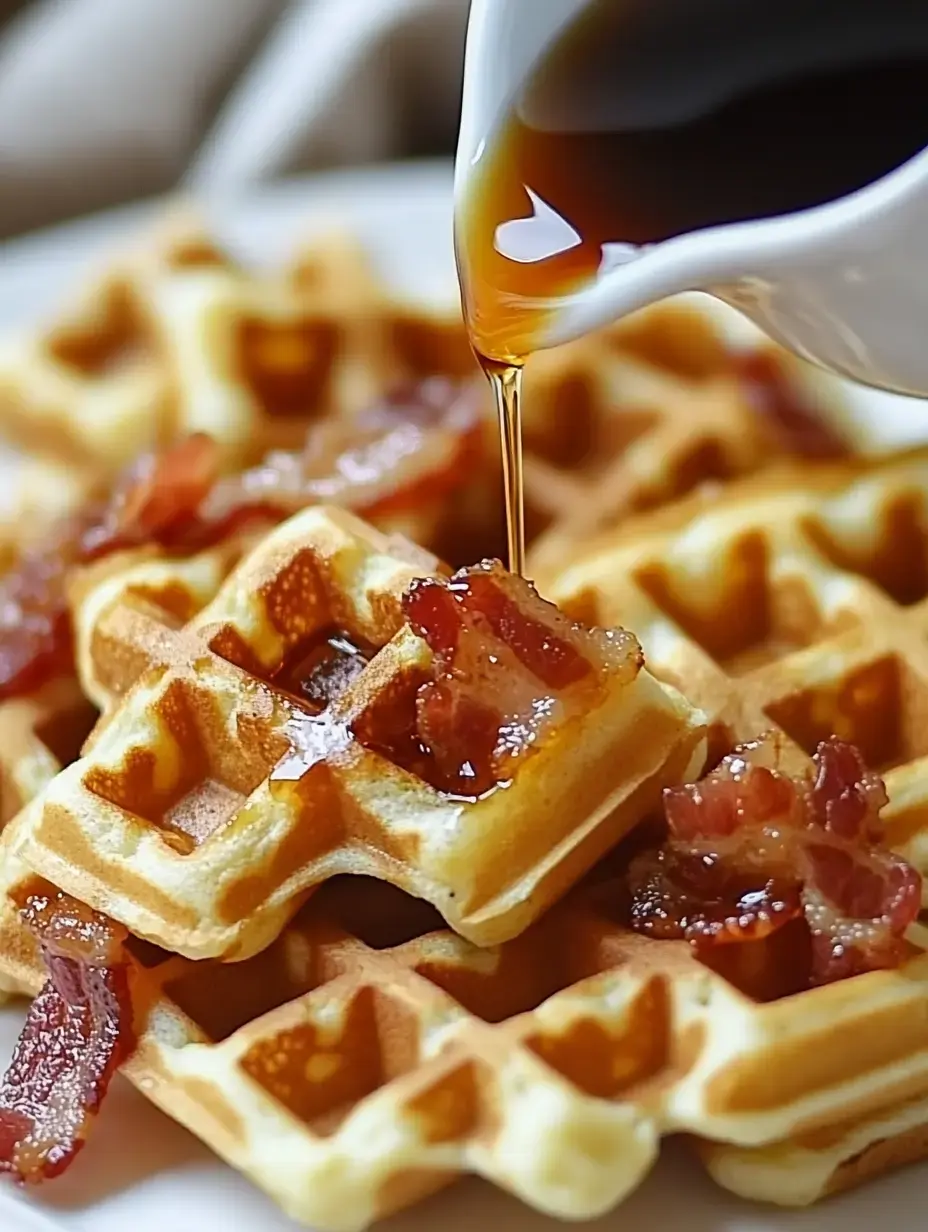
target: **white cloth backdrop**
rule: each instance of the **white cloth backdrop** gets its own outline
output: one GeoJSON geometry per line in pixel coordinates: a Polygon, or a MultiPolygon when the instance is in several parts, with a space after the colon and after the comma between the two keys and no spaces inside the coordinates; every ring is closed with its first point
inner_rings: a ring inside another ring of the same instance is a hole
{"type": "Polygon", "coordinates": [[[234,190],[257,180],[313,168],[453,151],[468,0],[0,0],[0,237],[185,183],[201,192],[234,190]]]}

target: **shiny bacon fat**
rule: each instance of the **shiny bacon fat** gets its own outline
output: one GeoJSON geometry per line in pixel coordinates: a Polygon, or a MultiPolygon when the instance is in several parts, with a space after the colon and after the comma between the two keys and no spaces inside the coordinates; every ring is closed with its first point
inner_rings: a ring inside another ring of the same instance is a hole
{"type": "Polygon", "coordinates": [[[791,777],[780,769],[781,752],[778,738],[772,737],[738,748],[701,782],[667,790],[664,800],[669,839],[659,848],[635,858],[630,869],[630,922],[636,930],[657,938],[686,938],[704,953],[713,947],[761,941],[793,921],[802,920],[810,935],[808,985],[821,984],[871,970],[898,965],[906,954],[905,933],[920,911],[921,876],[900,857],[883,846],[880,810],[887,801],[881,778],[867,770],[856,748],[835,738],[819,744],[807,776],[791,777]]]}
{"type": "Polygon", "coordinates": [[[542,739],[550,725],[597,703],[607,683],[633,682],[644,661],[637,638],[622,630],[591,629],[568,619],[555,606],[541,599],[529,583],[505,570],[497,560],[459,570],[450,578],[430,578],[414,581],[402,603],[410,628],[427,643],[432,655],[432,670],[419,686],[406,722],[365,740],[445,792],[468,797],[480,796],[511,777],[520,758],[542,739]]]}
{"type": "Polygon", "coordinates": [[[0,1086],[0,1170],[11,1174],[22,1183],[37,1183],[63,1174],[81,1150],[115,1074],[135,1045],[124,929],[67,896],[51,891],[30,897],[23,912],[24,921],[39,940],[48,974],[47,982],[31,1006],[11,1064],[0,1086]]]}

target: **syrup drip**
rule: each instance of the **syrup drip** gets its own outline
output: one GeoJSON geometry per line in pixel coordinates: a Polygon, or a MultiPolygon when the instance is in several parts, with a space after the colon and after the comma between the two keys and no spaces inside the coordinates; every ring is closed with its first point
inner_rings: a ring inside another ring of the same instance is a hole
{"type": "Polygon", "coordinates": [[[518,576],[524,576],[525,537],[523,461],[521,411],[522,365],[501,364],[480,356],[481,365],[490,383],[498,416],[502,451],[504,492],[507,526],[509,570],[518,576]]]}

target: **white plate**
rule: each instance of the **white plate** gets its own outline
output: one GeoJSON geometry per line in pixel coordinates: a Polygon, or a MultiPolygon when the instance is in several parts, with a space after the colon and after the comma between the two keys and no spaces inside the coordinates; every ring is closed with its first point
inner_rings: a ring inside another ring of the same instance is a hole
{"type": "MultiPolygon", "coordinates": [[[[70,1176],[25,1199],[6,1186],[0,1192],[1,1232],[210,1232],[294,1232],[295,1227],[267,1199],[124,1084],[116,1083],[92,1142],[70,1176]]],[[[353,229],[370,248],[385,278],[400,291],[437,302],[453,303],[456,295],[450,235],[450,169],[443,164],[345,173],[277,186],[239,201],[211,204],[208,213],[220,236],[246,257],[262,261],[282,259],[300,237],[334,221],[353,229]]],[[[928,1196],[928,1167],[915,1167],[810,1211],[786,1212],[752,1206],[719,1191],[684,1153],[671,1144],[653,1175],[616,1213],[584,1226],[593,1232],[624,1228],[652,1232],[827,1232],[901,1232],[921,1225],[928,1196]]],[[[159,213],[158,203],[100,216],[0,246],[0,329],[34,318],[59,302],[64,291],[105,255],[159,213]]],[[[482,1182],[466,1181],[382,1226],[390,1232],[474,1232],[478,1227],[516,1232],[550,1232],[563,1226],[536,1214],[482,1182]]],[[[884,443],[928,439],[928,406],[864,390],[847,390],[847,397],[859,418],[871,425],[873,438],[884,443]]],[[[0,1059],[8,1056],[21,1022],[21,1010],[0,1009],[0,1059]]]]}

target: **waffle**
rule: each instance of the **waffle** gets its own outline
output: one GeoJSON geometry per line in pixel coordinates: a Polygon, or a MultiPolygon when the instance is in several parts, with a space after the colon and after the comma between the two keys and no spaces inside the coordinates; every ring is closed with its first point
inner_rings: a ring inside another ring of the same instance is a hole
{"type": "Polygon", "coordinates": [[[50,682],[30,696],[0,703],[0,954],[0,1002],[6,994],[31,991],[33,982],[25,963],[35,963],[35,946],[19,921],[18,911],[7,894],[28,875],[25,867],[10,852],[12,833],[7,831],[8,823],[51,782],[57,772],[76,758],[96,716],[95,708],[87,702],[73,678],[65,677],[50,682]]]}
{"type": "MultiPolygon", "coordinates": [[[[478,948],[447,930],[423,902],[389,900],[392,886],[341,877],[323,887],[264,952],[241,963],[192,962],[139,950],[138,995],[155,1006],[128,1074],[152,1099],[270,1193],[289,1213],[323,1230],[357,1229],[426,1195],[463,1172],[477,1172],[548,1214],[574,1219],[595,1216],[623,1199],[649,1171],[665,1134],[693,1134],[713,1177],[744,1195],[799,1204],[921,1155],[928,1076],[928,961],[918,932],[904,966],[797,993],[758,985],[751,960],[782,934],[711,971],[685,945],[636,936],[621,926],[621,889],[610,879],[611,855],[594,874],[522,934],[498,946],[478,948]]],[[[925,781],[913,680],[922,670],[928,570],[928,453],[916,453],[869,466],[848,464],[771,476],[650,514],[605,537],[543,586],[577,615],[635,619],[655,672],[686,685],[710,716],[715,751],[778,724],[797,767],[831,729],[861,744],[887,776],[889,837],[917,863],[925,781]],[[889,638],[913,678],[895,693],[838,682],[889,653],[889,638]],[[682,600],[703,599],[702,625],[682,600]]],[[[17,851],[25,851],[66,772],[15,821],[17,851]]]]}
{"type": "Polygon", "coordinates": [[[590,544],[588,553],[553,573],[541,565],[535,573],[541,590],[570,613],[587,621],[618,622],[637,631],[652,672],[679,688],[710,717],[710,762],[735,745],[773,727],[784,733],[796,756],[803,757],[832,733],[858,745],[867,763],[882,772],[892,802],[884,812],[889,843],[920,871],[928,871],[928,601],[928,452],[917,451],[874,464],[846,463],[805,472],[772,474],[647,515],[590,544]]]}
{"type": "MultiPolygon", "coordinates": [[[[174,216],[93,281],[73,307],[55,320],[0,342],[0,433],[30,450],[60,482],[36,487],[31,505],[56,511],[73,508],[87,488],[104,483],[140,452],[199,429],[213,434],[233,469],[275,447],[299,447],[310,423],[350,419],[402,383],[437,375],[479,380],[459,313],[404,300],[384,288],[359,244],[335,232],[314,241],[274,274],[244,270],[222,251],[195,219],[174,216]]],[[[684,494],[701,483],[760,470],[797,447],[776,417],[758,408],[758,398],[814,406],[849,449],[859,446],[832,386],[778,349],[762,349],[774,392],[759,393],[746,377],[745,347],[732,345],[705,309],[673,302],[655,307],[594,336],[534,357],[527,373],[525,434],[528,537],[546,531],[552,560],[570,543],[633,512],[684,494]]],[[[498,447],[487,395],[487,444],[472,486],[457,494],[450,527],[444,527],[434,546],[467,545],[460,559],[499,554],[503,546],[498,447]]]]}
{"type": "MultiPolygon", "coordinates": [[[[117,602],[134,603],[157,615],[162,622],[179,626],[206,605],[243,552],[247,539],[235,538],[187,559],[175,559],[155,548],[123,552],[75,572],[70,589],[75,639],[76,672],[53,680],[28,696],[0,702],[0,950],[6,955],[0,967],[0,992],[24,992],[32,988],[28,965],[35,962],[35,943],[22,925],[14,902],[16,889],[33,876],[13,851],[15,816],[44,790],[60,770],[76,760],[101,711],[101,726],[121,695],[111,691],[96,677],[92,632],[102,613],[117,602]]],[[[120,684],[128,688],[131,665],[124,666],[120,684]]]]}
{"type": "Polygon", "coordinates": [[[772,344],[735,344],[707,310],[685,301],[670,301],[635,314],[619,324],[565,346],[533,356],[526,371],[524,443],[527,530],[530,540],[542,535],[535,557],[555,564],[595,532],[615,525],[628,515],[667,503],[706,483],[717,483],[768,468],[772,462],[806,451],[834,453],[858,451],[863,443],[847,418],[835,385],[772,344]],[[821,425],[820,432],[809,428],[808,415],[821,425]]]}
{"type": "MultiPolygon", "coordinates": [[[[928,1033],[924,1024],[928,956],[915,957],[903,971],[874,973],[770,1003],[760,1003],[696,961],[686,945],[630,935],[615,919],[620,890],[609,881],[577,890],[518,939],[480,950],[447,930],[424,903],[392,898],[392,887],[349,877],[327,885],[262,955],[242,963],[193,962],[142,948],[136,961],[137,999],[151,1008],[143,1038],[125,1072],[143,1092],[264,1189],[291,1215],[325,1232],[350,1232],[416,1201],[468,1171],[483,1176],[546,1213],[568,1219],[591,1218],[609,1209],[637,1186],[655,1161],[663,1134],[697,1132],[728,1144],[701,1147],[722,1183],[762,1190],[756,1177],[804,1142],[835,1166],[864,1137],[875,1150],[878,1125],[905,1131],[928,1087],[928,1033]],[[906,1096],[906,1123],[880,1109],[906,1096]]],[[[870,1158],[874,1170],[904,1157],[901,1150],[870,1158]]],[[[786,1194],[810,1193],[807,1173],[786,1194]]],[[[858,1178],[848,1162],[845,1183],[858,1178]]]]}
{"type": "Polygon", "coordinates": [[[213,600],[223,582],[252,542],[249,536],[233,535],[214,546],[182,559],[156,547],[120,553],[74,571],[69,587],[77,676],[82,692],[102,713],[109,713],[149,664],[148,656],[127,657],[120,647],[105,641],[105,631],[115,611],[132,608],[166,629],[180,629],[213,600]]]}
{"type": "Polygon", "coordinates": [[[343,511],[313,507],[274,530],[238,567],[213,601],[181,630],[135,598],[98,607],[92,635],[81,639],[94,661],[83,673],[98,698],[127,692],[81,760],[56,777],[15,848],[31,868],[67,892],[125,924],[133,934],[190,957],[246,957],[271,942],[311,888],[339,872],[372,873],[434,903],[454,928],[484,945],[519,932],[658,802],[661,787],[699,769],[705,754],[701,715],[643,670],[630,680],[608,679],[595,705],[553,723],[504,788],[471,800],[440,792],[385,750],[405,723],[432,655],[403,619],[400,598],[413,579],[438,571],[436,558],[378,532],[343,511]],[[374,655],[328,710],[331,722],[321,729],[300,701],[300,669],[334,635],[374,655]],[[326,740],[322,758],[313,741],[326,740]]]}
{"type": "Polygon", "coordinates": [[[474,371],[461,328],[453,319],[407,308],[387,295],[374,279],[357,244],[335,235],[324,237],[279,276],[259,275],[240,269],[191,219],[173,219],[95,280],[70,309],[50,324],[8,337],[0,346],[0,428],[8,438],[65,469],[105,479],[141,452],[195,431],[207,431],[221,444],[231,465],[256,457],[271,447],[300,445],[310,422],[363,410],[397,382],[441,372],[474,371]]]}
{"type": "Polygon", "coordinates": [[[149,288],[165,281],[185,285],[211,276],[231,276],[231,266],[204,234],[191,224],[172,221],[138,259],[130,255],[101,274],[58,319],[44,326],[10,334],[0,346],[0,424],[5,435],[38,456],[69,469],[89,473],[95,481],[112,473],[138,453],[182,430],[187,409],[176,406],[164,364],[158,355],[148,309],[149,288]]]}
{"type": "Polygon", "coordinates": [[[742,1148],[726,1144],[698,1142],[697,1150],[714,1181],[740,1196],[783,1206],[806,1206],[894,1169],[924,1159],[928,1153],[928,1099],[922,1094],[867,1116],[810,1132],[767,1147],[742,1148]]]}

